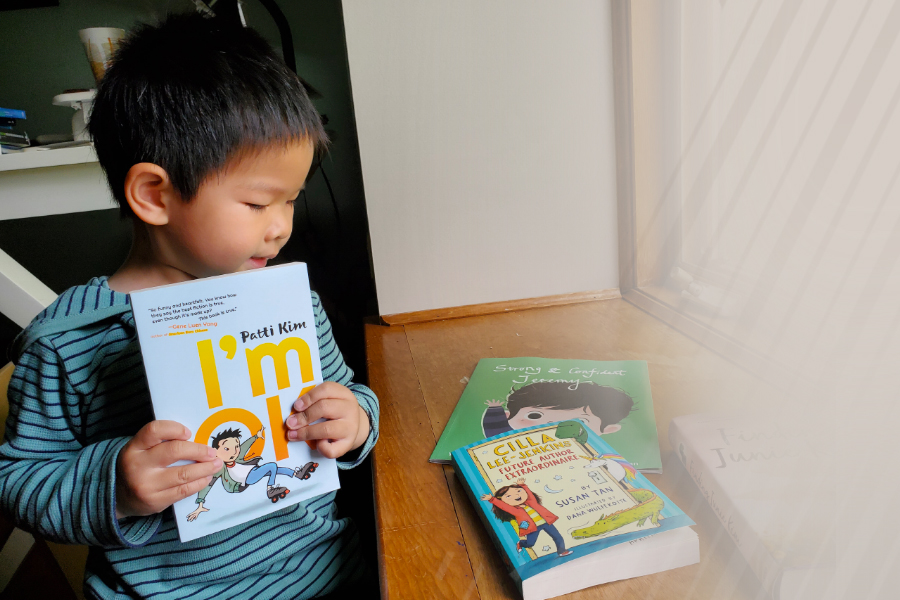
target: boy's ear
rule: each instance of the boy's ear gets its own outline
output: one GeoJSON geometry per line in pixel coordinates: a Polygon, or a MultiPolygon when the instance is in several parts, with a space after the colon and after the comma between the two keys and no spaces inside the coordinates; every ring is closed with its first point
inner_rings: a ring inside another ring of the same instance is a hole
{"type": "Polygon", "coordinates": [[[506,409],[504,409],[505,414],[507,419],[509,419],[511,415],[510,416],[510,411],[506,409]]]}
{"type": "Polygon", "coordinates": [[[614,433],[620,430],[621,429],[621,425],[617,424],[612,424],[605,427],[603,427],[602,433],[605,434],[609,434],[614,433]]]}
{"type": "Polygon", "coordinates": [[[151,163],[139,163],[132,166],[126,175],[124,187],[124,195],[134,214],[142,221],[150,225],[164,225],[168,223],[169,217],[169,206],[173,200],[177,200],[177,195],[166,171],[159,166],[151,163]]]}

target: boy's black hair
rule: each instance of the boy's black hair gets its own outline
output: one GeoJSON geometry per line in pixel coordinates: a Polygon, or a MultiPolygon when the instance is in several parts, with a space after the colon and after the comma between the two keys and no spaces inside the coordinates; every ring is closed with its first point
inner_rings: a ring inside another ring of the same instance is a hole
{"type": "Polygon", "coordinates": [[[226,21],[194,13],[170,16],[158,25],[143,24],[136,27],[122,43],[99,86],[88,127],[99,159],[123,217],[133,215],[124,195],[125,176],[133,165],[144,162],[156,164],[165,170],[182,199],[189,202],[207,177],[224,169],[229,161],[259,147],[309,140],[316,150],[324,150],[328,140],[321,121],[301,82],[261,36],[251,29],[233,26],[226,21]]]}
{"type": "Polygon", "coordinates": [[[592,414],[600,418],[603,427],[618,423],[630,413],[634,405],[633,399],[625,392],[615,388],[590,382],[581,382],[572,390],[573,382],[538,382],[526,385],[513,391],[508,397],[506,408],[509,412],[510,417],[515,416],[521,409],[529,407],[540,407],[566,409],[590,408],[592,414]]]}
{"type": "Polygon", "coordinates": [[[237,438],[240,442],[241,434],[240,429],[225,429],[212,438],[211,447],[218,450],[219,445],[222,440],[230,438],[237,438]]]}

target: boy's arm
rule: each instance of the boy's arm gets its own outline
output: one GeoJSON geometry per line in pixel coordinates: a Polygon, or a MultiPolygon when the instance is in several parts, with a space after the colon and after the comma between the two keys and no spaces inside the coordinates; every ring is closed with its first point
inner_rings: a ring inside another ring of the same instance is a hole
{"type": "Polygon", "coordinates": [[[68,543],[113,547],[143,545],[154,535],[162,520],[161,514],[118,522],[116,518],[116,465],[119,452],[130,438],[120,437],[84,446],[77,440],[77,433],[83,430],[80,398],[69,385],[61,360],[55,350],[40,339],[21,356],[10,383],[9,394],[10,410],[7,422],[6,441],[0,449],[0,504],[16,521],[52,540],[68,543]]]}
{"type": "Polygon", "coordinates": [[[338,460],[339,469],[349,469],[361,463],[375,445],[378,435],[379,404],[374,392],[366,386],[352,381],[354,373],[344,362],[342,355],[333,337],[331,325],[325,313],[318,295],[313,291],[312,299],[320,356],[323,381],[334,381],[350,389],[368,418],[368,434],[362,446],[345,456],[346,460],[338,460]]]}

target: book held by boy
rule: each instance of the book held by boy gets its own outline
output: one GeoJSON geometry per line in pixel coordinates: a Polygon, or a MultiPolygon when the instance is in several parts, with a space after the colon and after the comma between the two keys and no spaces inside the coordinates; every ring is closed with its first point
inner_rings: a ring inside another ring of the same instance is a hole
{"type": "Polygon", "coordinates": [[[710,414],[683,415],[672,419],[669,428],[669,439],[679,459],[724,528],[764,587],[775,600],[828,599],[835,562],[835,544],[832,527],[837,516],[833,491],[842,478],[836,469],[822,477],[815,471],[835,462],[813,454],[806,443],[787,425],[745,414],[710,414]]]}
{"type": "Polygon", "coordinates": [[[639,471],[653,473],[661,472],[661,460],[647,365],[646,361],[591,361],[520,357],[516,358],[486,358],[479,361],[430,458],[430,462],[449,463],[452,450],[484,438],[544,423],[578,419],[611,444],[639,471]]]}
{"type": "Polygon", "coordinates": [[[191,430],[195,442],[214,447],[224,466],[207,487],[194,496],[179,501],[173,507],[182,543],[237,525],[339,487],[336,462],[319,454],[311,443],[287,441],[285,422],[296,399],[322,381],[314,315],[305,263],[293,263],[133,292],[131,299],[155,417],[180,422],[191,430]]]}
{"type": "Polygon", "coordinates": [[[470,444],[451,453],[454,469],[525,600],[543,600],[602,583],[645,575],[699,562],[698,535],[688,527],[693,521],[599,436],[581,422],[573,420],[516,430],[470,444]]]}

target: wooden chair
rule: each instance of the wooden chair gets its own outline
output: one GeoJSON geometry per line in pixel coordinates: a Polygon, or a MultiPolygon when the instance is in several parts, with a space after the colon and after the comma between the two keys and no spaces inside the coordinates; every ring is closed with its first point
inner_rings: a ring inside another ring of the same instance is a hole
{"type": "MultiPolygon", "coordinates": [[[[70,600],[83,599],[82,584],[88,550],[87,546],[61,545],[46,541],[39,536],[18,528],[6,515],[0,513],[0,600],[27,598],[53,598],[57,600],[70,600]]],[[[0,369],[0,439],[3,439],[9,408],[7,390],[15,366],[11,362],[0,369]]]]}

